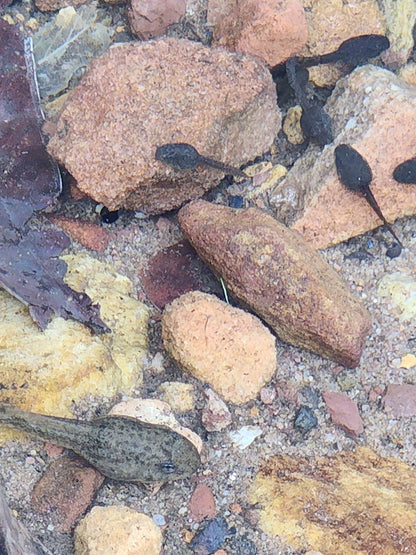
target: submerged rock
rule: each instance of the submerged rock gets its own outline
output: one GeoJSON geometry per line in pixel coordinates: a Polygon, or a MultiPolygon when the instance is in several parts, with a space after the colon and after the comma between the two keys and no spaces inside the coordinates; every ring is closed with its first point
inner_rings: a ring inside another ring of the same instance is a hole
{"type": "Polygon", "coordinates": [[[257,58],[243,54],[231,53],[219,48],[207,48],[193,41],[174,39],[162,39],[155,41],[126,43],[114,45],[92,62],[79,85],[72,90],[59,118],[56,131],[49,143],[48,150],[75,178],[80,189],[112,211],[122,207],[154,214],[177,208],[190,199],[198,197],[218,183],[225,173],[202,165],[190,170],[175,169],[155,159],[156,148],[174,142],[189,143],[203,155],[231,166],[238,167],[269,149],[280,127],[281,116],[277,106],[275,86],[266,65],[257,58]]]}
{"type": "Polygon", "coordinates": [[[321,551],[324,555],[382,553],[390,555],[406,552],[411,553],[416,552],[416,535],[414,524],[416,517],[416,472],[412,467],[394,458],[384,458],[367,448],[361,448],[348,452],[343,452],[331,457],[302,458],[293,455],[275,456],[266,461],[257,475],[251,490],[250,502],[261,506],[259,526],[269,536],[278,536],[297,552],[308,550],[321,551]]]}
{"type": "Polygon", "coordinates": [[[194,201],[182,209],[179,214],[180,226],[199,254],[224,281],[230,292],[246,304],[268,324],[283,341],[302,347],[347,366],[358,365],[370,323],[369,314],[351,294],[343,281],[318,253],[312,250],[298,233],[290,230],[258,209],[237,210],[203,201],[194,201]]]}
{"type": "Polygon", "coordinates": [[[184,295],[165,308],[162,321],[162,332],[165,348],[183,369],[199,379],[206,382],[226,400],[238,404],[242,404],[256,397],[261,388],[272,376],[276,369],[276,358],[275,339],[266,327],[255,316],[227,304],[214,296],[198,292],[192,292],[184,295]]]}

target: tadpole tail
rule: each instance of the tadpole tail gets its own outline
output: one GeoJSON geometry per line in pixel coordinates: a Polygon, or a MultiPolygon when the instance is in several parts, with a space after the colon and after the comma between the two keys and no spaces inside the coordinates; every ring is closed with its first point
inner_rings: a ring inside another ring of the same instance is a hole
{"type": "Polygon", "coordinates": [[[227,175],[232,175],[238,177],[247,178],[248,176],[246,173],[239,169],[216,161],[201,155],[201,161],[206,165],[213,168],[217,169],[221,171],[227,175]]]}
{"type": "Polygon", "coordinates": [[[401,247],[404,248],[402,243],[394,231],[392,227],[386,219],[383,214],[370,188],[371,187],[367,187],[364,196],[368,203],[382,221],[384,225],[401,247]]]}

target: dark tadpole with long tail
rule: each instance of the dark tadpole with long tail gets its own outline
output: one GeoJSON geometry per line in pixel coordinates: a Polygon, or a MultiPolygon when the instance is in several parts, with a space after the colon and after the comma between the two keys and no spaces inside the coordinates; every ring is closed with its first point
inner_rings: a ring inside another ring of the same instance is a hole
{"type": "Polygon", "coordinates": [[[246,178],[249,177],[242,170],[236,168],[202,155],[191,145],[186,143],[169,143],[157,147],[155,154],[156,160],[160,161],[176,169],[183,170],[191,170],[200,165],[204,165],[219,170],[227,175],[246,178]]]}
{"type": "Polygon", "coordinates": [[[398,256],[403,246],[400,240],[397,236],[389,223],[384,216],[371,190],[370,186],[373,177],[371,169],[369,165],[359,152],[349,145],[345,144],[340,144],[335,149],[335,162],[338,176],[343,185],[351,191],[361,193],[374,211],[397,242],[400,248],[390,247],[387,253],[390,257],[398,256]]]}
{"type": "Polygon", "coordinates": [[[146,483],[170,481],[191,476],[200,465],[200,456],[195,446],[186,438],[166,426],[146,423],[134,418],[123,416],[108,416],[89,421],[63,418],[28,412],[8,404],[0,403],[0,424],[14,428],[70,449],[82,457],[106,476],[115,480],[146,483]]]}

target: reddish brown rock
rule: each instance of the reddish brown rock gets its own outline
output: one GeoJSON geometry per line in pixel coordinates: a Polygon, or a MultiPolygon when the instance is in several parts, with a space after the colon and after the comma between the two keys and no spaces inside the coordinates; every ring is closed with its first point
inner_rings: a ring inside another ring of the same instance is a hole
{"type": "Polygon", "coordinates": [[[109,240],[109,233],[100,226],[96,224],[72,219],[60,215],[58,216],[49,216],[50,221],[62,228],[71,238],[76,240],[89,249],[99,252],[103,251],[107,248],[109,240]]]}
{"type": "Polygon", "coordinates": [[[232,423],[232,416],[227,406],[221,398],[211,388],[204,391],[207,402],[202,411],[201,418],[204,428],[209,432],[217,432],[223,430],[232,423]]]}
{"type": "Polygon", "coordinates": [[[64,456],[51,462],[45,473],[35,486],[31,496],[31,502],[36,511],[43,513],[48,512],[53,525],[62,533],[69,533],[78,519],[88,508],[94,496],[104,481],[104,476],[81,459],[74,459],[64,456]]]}
{"type": "Polygon", "coordinates": [[[340,393],[329,391],[324,391],[322,395],[331,417],[332,422],[344,430],[351,438],[357,438],[364,430],[363,423],[358,410],[357,404],[345,395],[340,393]]]}
{"type": "Polygon", "coordinates": [[[159,37],[163,35],[169,25],[178,21],[185,14],[186,6],[186,0],[131,0],[128,15],[132,32],[136,34],[140,39],[145,40],[151,38],[159,37]]]}
{"type": "Polygon", "coordinates": [[[182,229],[199,254],[225,282],[228,289],[268,323],[282,340],[294,345],[302,347],[347,366],[354,366],[358,364],[370,324],[368,313],[351,294],[343,281],[321,256],[310,248],[300,235],[290,230],[266,214],[256,209],[238,210],[202,201],[193,201],[179,212],[179,222],[182,229]]]}
{"type": "Polygon", "coordinates": [[[408,417],[416,415],[416,385],[406,384],[389,384],[384,398],[384,403],[385,411],[395,417],[408,417]]]}
{"type": "Polygon", "coordinates": [[[308,33],[304,10],[301,0],[233,0],[226,2],[222,0],[209,0],[207,18],[209,24],[214,25],[214,44],[225,47],[231,50],[244,52],[258,56],[263,59],[271,66],[278,65],[297,53],[306,45],[308,33]]]}
{"type": "Polygon", "coordinates": [[[416,88],[408,85],[389,71],[370,65],[358,68],[347,77],[340,80],[325,107],[333,120],[335,140],[333,144],[327,145],[319,155],[317,147],[311,146],[294,165],[285,178],[270,193],[270,203],[275,209],[277,218],[302,234],[307,241],[316,248],[324,248],[364,233],[381,225],[381,221],[361,195],[347,190],[338,180],[334,160],[334,148],[341,143],[349,144],[366,159],[373,173],[372,190],[383,213],[388,221],[392,222],[397,218],[416,214],[416,187],[397,183],[392,177],[395,167],[400,163],[415,156],[416,98],[416,88]]]}
{"type": "Polygon", "coordinates": [[[216,516],[215,500],[211,490],[208,486],[203,483],[199,483],[196,487],[189,502],[189,509],[191,518],[196,522],[201,522],[205,519],[210,519],[216,516]]]}
{"type": "Polygon", "coordinates": [[[160,308],[164,308],[167,304],[171,303],[174,299],[190,291],[200,289],[202,285],[202,281],[201,277],[203,270],[203,264],[188,241],[182,241],[157,253],[149,262],[148,268],[142,280],[142,284],[148,299],[160,308]]]}
{"type": "Polygon", "coordinates": [[[174,39],[162,39],[157,41],[133,42],[114,45],[91,63],[79,85],[71,91],[57,123],[57,128],[48,145],[49,152],[67,168],[77,181],[79,188],[112,211],[122,207],[154,214],[177,208],[189,199],[196,198],[218,183],[224,173],[202,165],[193,170],[177,170],[155,159],[156,147],[173,142],[191,143],[200,153],[233,166],[239,166],[268,150],[280,127],[281,116],[276,103],[275,86],[265,64],[258,59],[248,55],[232,53],[220,48],[209,48],[193,41],[174,39]]]}

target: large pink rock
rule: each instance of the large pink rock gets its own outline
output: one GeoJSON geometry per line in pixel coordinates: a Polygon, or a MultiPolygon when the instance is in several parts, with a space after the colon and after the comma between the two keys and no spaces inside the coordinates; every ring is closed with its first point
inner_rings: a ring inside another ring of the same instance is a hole
{"type": "Polygon", "coordinates": [[[263,59],[271,66],[278,65],[297,53],[306,45],[308,31],[304,11],[301,0],[233,0],[225,2],[221,0],[209,0],[207,18],[209,24],[214,25],[214,44],[224,46],[231,50],[246,52],[258,56],[263,59]]]}
{"type": "Polygon", "coordinates": [[[191,143],[200,153],[233,166],[239,166],[268,150],[280,128],[281,118],[276,102],[275,86],[265,64],[258,59],[248,55],[231,53],[219,48],[208,48],[190,40],[162,39],[157,41],[116,44],[91,63],[81,82],[71,93],[57,123],[57,128],[48,145],[49,152],[67,168],[77,181],[80,189],[112,210],[122,207],[154,214],[177,208],[190,199],[198,197],[218,183],[224,174],[220,171],[200,166],[194,170],[176,170],[155,159],[156,147],[173,142],[191,143]]]}
{"type": "Polygon", "coordinates": [[[168,26],[178,21],[181,16],[185,14],[186,6],[186,0],[131,0],[128,15],[132,31],[143,40],[148,38],[161,36],[166,30],[168,26]]]}
{"type": "Polygon", "coordinates": [[[366,65],[356,69],[347,77],[340,80],[325,107],[333,120],[335,140],[321,151],[315,146],[310,146],[285,177],[271,192],[269,198],[278,219],[302,234],[306,240],[316,248],[324,248],[364,233],[381,225],[381,221],[362,196],[346,189],[338,179],[335,165],[334,148],[341,143],[350,144],[366,159],[373,173],[371,188],[384,215],[390,223],[399,217],[416,215],[416,187],[398,183],[393,178],[393,171],[398,164],[415,156],[416,102],[416,88],[407,84],[391,72],[371,65],[366,65]]]}

